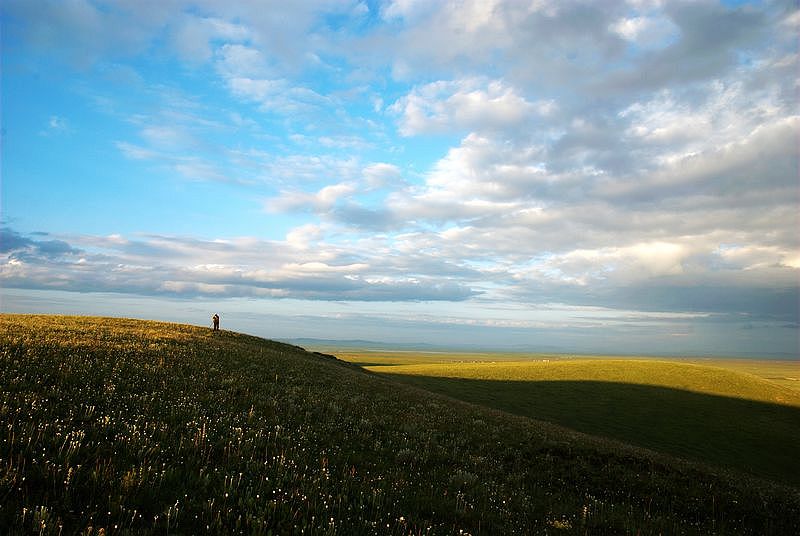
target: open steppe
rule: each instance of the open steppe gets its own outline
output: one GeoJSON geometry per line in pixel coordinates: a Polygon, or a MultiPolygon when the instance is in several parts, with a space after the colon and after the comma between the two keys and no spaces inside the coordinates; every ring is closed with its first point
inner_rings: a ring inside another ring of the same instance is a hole
{"type": "MultiPolygon", "coordinates": [[[[484,380],[427,375],[377,373],[343,361],[292,346],[227,331],[139,320],[0,314],[0,532],[12,534],[198,534],[203,533],[292,534],[788,534],[800,525],[800,490],[789,482],[757,477],[729,465],[694,461],[573,430],[512,412],[457,400],[454,392],[439,394],[407,384],[421,379],[488,383],[484,380]]],[[[789,415],[783,431],[791,435],[798,409],[792,400],[742,400],[770,407],[761,425],[767,429],[775,416],[789,415]]],[[[580,390],[593,382],[572,380],[566,384],[580,390]]],[[[520,382],[547,388],[551,381],[527,381],[520,382]]],[[[598,381],[610,387],[627,383],[598,381]]],[[[470,367],[458,366],[462,377],[470,367]]]]}
{"type": "Polygon", "coordinates": [[[800,374],[800,362],[700,359],[699,360],[594,356],[571,357],[552,355],[428,353],[415,356],[399,352],[350,352],[340,355],[373,371],[431,391],[512,413],[555,423],[583,432],[611,438],[679,456],[728,467],[800,486],[800,474],[796,470],[797,457],[796,446],[800,440],[800,392],[791,378],[800,374]]]}

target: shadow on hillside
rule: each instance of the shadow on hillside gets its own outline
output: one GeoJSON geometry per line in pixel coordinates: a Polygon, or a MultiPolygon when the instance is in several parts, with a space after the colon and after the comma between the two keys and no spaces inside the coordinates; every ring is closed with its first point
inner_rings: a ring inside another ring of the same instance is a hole
{"type": "Polygon", "coordinates": [[[584,433],[607,437],[681,457],[732,468],[800,487],[800,473],[797,468],[800,439],[800,408],[741,399],[697,393],[664,387],[596,381],[509,381],[462,379],[392,374],[386,376],[432,391],[466,401],[541,420],[552,422],[584,433]]]}

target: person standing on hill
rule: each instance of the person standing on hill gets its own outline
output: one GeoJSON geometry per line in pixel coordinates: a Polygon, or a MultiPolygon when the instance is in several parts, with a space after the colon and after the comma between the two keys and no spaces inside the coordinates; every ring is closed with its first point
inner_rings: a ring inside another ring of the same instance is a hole
{"type": "Polygon", "coordinates": [[[214,332],[219,330],[219,322],[220,318],[218,314],[215,313],[212,317],[213,327],[214,332]]]}

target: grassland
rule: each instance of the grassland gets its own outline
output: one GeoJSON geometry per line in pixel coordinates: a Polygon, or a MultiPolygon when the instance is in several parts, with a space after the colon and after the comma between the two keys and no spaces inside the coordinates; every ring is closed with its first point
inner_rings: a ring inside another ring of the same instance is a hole
{"type": "Polygon", "coordinates": [[[550,424],[454,400],[299,348],[234,333],[181,325],[118,319],[0,315],[0,534],[231,534],[788,534],[800,524],[800,492],[796,489],[580,434],[550,424]]]}
{"type": "Polygon", "coordinates": [[[708,366],[723,368],[752,375],[768,380],[772,383],[795,391],[800,392],[800,360],[763,360],[741,359],[690,359],[686,362],[708,366]]]}
{"type": "MultiPolygon", "coordinates": [[[[560,361],[581,359],[590,360],[647,360],[664,361],[665,357],[641,356],[583,355],[519,352],[484,352],[428,351],[366,350],[353,348],[341,349],[330,347],[325,348],[319,347],[329,353],[333,353],[341,359],[362,366],[417,365],[459,363],[491,363],[515,361],[560,361]]],[[[746,373],[796,391],[800,391],[800,360],[785,360],[679,357],[670,360],[686,364],[694,364],[719,368],[746,373]]]]}
{"type": "Polygon", "coordinates": [[[633,444],[713,464],[717,464],[800,486],[800,473],[797,469],[797,446],[800,442],[800,392],[774,380],[797,372],[798,364],[785,362],[702,361],[698,362],[601,358],[566,359],[562,356],[538,356],[521,361],[513,354],[443,354],[409,355],[402,353],[382,354],[350,352],[346,358],[365,367],[428,390],[521,415],[552,422],[584,432],[618,439],[633,444]]]}

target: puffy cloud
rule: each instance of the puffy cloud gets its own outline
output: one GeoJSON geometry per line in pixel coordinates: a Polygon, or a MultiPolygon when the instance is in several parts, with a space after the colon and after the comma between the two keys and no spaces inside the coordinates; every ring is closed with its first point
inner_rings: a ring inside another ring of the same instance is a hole
{"type": "Polygon", "coordinates": [[[436,133],[457,130],[478,131],[515,129],[524,126],[530,129],[530,122],[552,114],[556,108],[554,101],[530,102],[520,95],[511,87],[498,80],[488,81],[477,79],[465,79],[449,82],[441,81],[414,88],[409,94],[396,101],[389,109],[401,116],[399,126],[401,134],[408,136],[424,133],[436,133]]]}
{"type": "Polygon", "coordinates": [[[350,183],[340,183],[326,186],[315,193],[310,193],[299,191],[282,192],[277,198],[270,199],[267,204],[268,209],[279,212],[284,211],[289,211],[301,208],[307,208],[318,211],[325,211],[330,209],[343,197],[352,194],[356,189],[355,185],[350,183]]]}
{"type": "Polygon", "coordinates": [[[428,274],[410,275],[390,262],[375,264],[376,258],[364,252],[343,251],[333,245],[319,241],[317,230],[306,227],[293,231],[287,241],[271,242],[248,238],[206,241],[165,236],[152,236],[135,242],[118,236],[71,236],[68,241],[59,239],[37,240],[8,229],[2,231],[3,250],[0,254],[0,279],[6,287],[21,288],[130,293],[148,295],[301,298],[305,299],[371,301],[464,300],[478,293],[462,281],[449,275],[443,278],[428,274]],[[309,240],[316,240],[314,249],[302,247],[309,240]]]}
{"type": "Polygon", "coordinates": [[[676,153],[680,155],[693,154],[706,149],[710,138],[719,146],[739,141],[749,136],[756,130],[792,115],[791,105],[781,100],[779,87],[772,86],[759,90],[746,90],[741,80],[724,83],[716,79],[703,87],[702,98],[684,99],[670,90],[662,90],[647,102],[636,102],[619,112],[619,116],[630,120],[626,134],[650,146],[663,147],[668,155],[676,153]]]}
{"type": "Polygon", "coordinates": [[[364,168],[363,173],[364,181],[369,188],[377,188],[385,186],[395,186],[403,181],[402,174],[400,169],[395,165],[381,162],[368,165],[364,168]]]}
{"type": "MultiPolygon", "coordinates": [[[[537,84],[552,87],[562,81],[567,72],[575,73],[597,55],[604,57],[620,54],[623,50],[620,38],[607,30],[609,24],[624,14],[628,8],[622,3],[604,3],[602,7],[582,3],[542,1],[523,3],[518,2],[465,0],[445,3],[427,3],[393,2],[383,12],[392,15],[389,25],[376,29],[376,36],[370,36],[370,42],[386,43],[380,50],[392,50],[393,73],[396,77],[407,79],[418,73],[448,73],[492,71],[500,57],[512,77],[536,78],[537,84]]],[[[371,50],[361,45],[362,50],[371,50]]]]}

